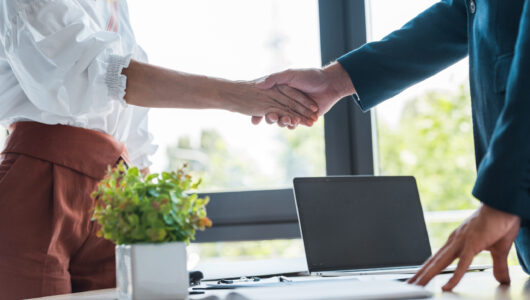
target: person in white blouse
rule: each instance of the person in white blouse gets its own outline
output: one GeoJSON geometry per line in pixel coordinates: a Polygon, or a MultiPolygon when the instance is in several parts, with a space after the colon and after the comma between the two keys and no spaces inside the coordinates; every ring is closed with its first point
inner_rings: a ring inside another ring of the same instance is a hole
{"type": "Polygon", "coordinates": [[[143,169],[149,167],[149,155],[157,151],[147,127],[148,107],[171,108],[215,108],[256,116],[274,113],[283,116],[280,124],[293,128],[300,123],[309,126],[317,119],[318,106],[302,93],[284,85],[268,90],[259,89],[253,81],[231,81],[177,72],[149,65],[145,54],[137,44],[128,19],[126,0],[0,0],[0,125],[10,128],[10,135],[1,156],[0,173],[0,299],[17,299],[109,287],[114,285],[114,259],[112,246],[95,236],[95,226],[90,220],[91,201],[89,194],[104,173],[105,165],[115,164],[120,158],[143,169]]]}

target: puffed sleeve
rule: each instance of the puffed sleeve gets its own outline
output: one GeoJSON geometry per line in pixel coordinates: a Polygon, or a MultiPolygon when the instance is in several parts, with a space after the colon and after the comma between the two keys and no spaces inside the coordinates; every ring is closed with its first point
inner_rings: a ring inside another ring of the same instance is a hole
{"type": "Polygon", "coordinates": [[[131,53],[123,53],[120,43],[120,36],[113,32],[104,31],[94,11],[88,11],[89,5],[96,5],[97,1],[90,2],[79,0],[0,0],[0,40],[5,51],[6,57],[21,87],[31,102],[42,111],[62,116],[82,116],[89,113],[104,113],[110,109],[111,101],[118,101],[125,105],[123,98],[125,94],[126,77],[121,74],[122,69],[127,67],[131,58],[131,53]]]}

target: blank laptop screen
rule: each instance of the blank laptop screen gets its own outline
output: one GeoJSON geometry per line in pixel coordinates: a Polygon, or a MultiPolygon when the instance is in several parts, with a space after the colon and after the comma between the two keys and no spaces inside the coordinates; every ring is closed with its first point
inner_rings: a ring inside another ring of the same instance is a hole
{"type": "Polygon", "coordinates": [[[351,176],[347,177],[299,178],[294,179],[295,197],[308,265],[310,272],[342,270],[380,268],[421,265],[431,254],[430,246],[415,180],[411,177],[394,177],[351,176]]]}

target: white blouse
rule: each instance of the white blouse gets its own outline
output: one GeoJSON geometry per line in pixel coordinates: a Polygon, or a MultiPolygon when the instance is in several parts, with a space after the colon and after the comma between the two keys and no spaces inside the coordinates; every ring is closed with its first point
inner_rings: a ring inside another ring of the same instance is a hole
{"type": "Polygon", "coordinates": [[[0,124],[6,127],[17,121],[33,121],[49,124],[63,124],[101,131],[110,134],[127,145],[132,163],[141,168],[149,166],[148,156],[154,153],[157,147],[152,144],[152,138],[147,128],[148,109],[127,105],[124,99],[126,83],[126,77],[120,73],[127,67],[131,59],[146,61],[147,57],[141,48],[137,45],[129,20],[126,0],[0,0],[0,102],[0,124]]]}

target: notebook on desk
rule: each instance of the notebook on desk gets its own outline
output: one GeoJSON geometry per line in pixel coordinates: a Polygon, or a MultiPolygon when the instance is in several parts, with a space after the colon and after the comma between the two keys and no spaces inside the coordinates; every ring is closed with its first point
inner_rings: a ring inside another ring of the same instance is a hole
{"type": "Polygon", "coordinates": [[[406,284],[394,281],[368,281],[364,282],[349,280],[333,280],[333,281],[313,283],[311,284],[296,284],[280,287],[259,288],[245,289],[232,292],[223,297],[213,298],[205,298],[202,300],[318,300],[324,299],[329,300],[351,300],[360,299],[364,300],[377,299],[416,299],[432,297],[432,293],[420,287],[406,284]]]}
{"type": "MultiPolygon", "coordinates": [[[[294,178],[294,189],[297,212],[309,270],[312,274],[333,276],[359,274],[392,273],[415,273],[431,254],[431,250],[417,187],[414,177],[406,176],[340,176],[336,177],[294,178]]],[[[474,269],[483,270],[485,266],[475,266],[474,269]]]]}

